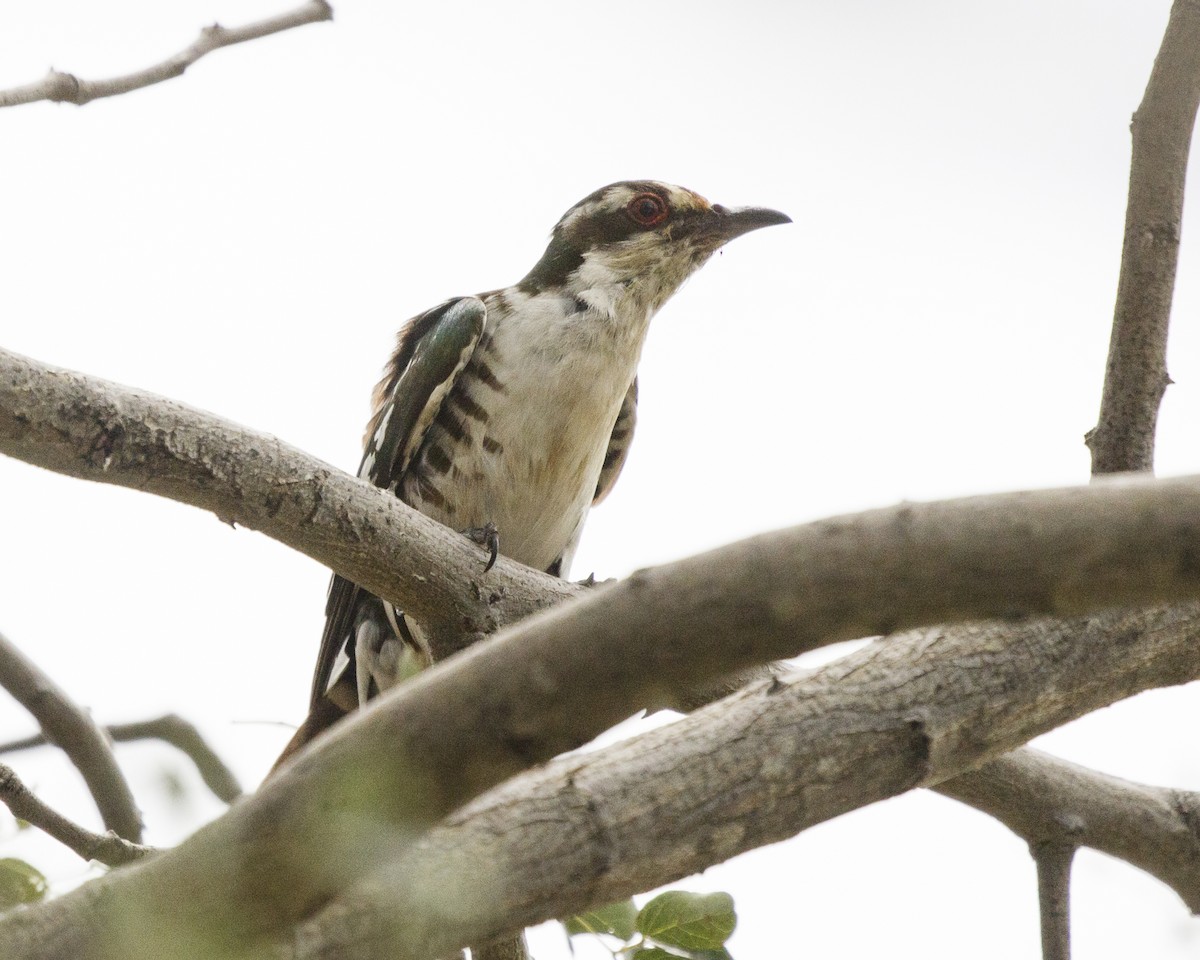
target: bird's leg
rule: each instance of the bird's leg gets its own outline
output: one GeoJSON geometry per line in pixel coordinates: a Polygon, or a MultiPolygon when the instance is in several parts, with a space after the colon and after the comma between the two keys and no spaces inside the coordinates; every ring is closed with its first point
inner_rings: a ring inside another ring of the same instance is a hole
{"type": "Polygon", "coordinates": [[[481,527],[474,527],[461,531],[464,535],[477,544],[487,548],[489,552],[489,557],[485,565],[484,573],[488,572],[494,565],[497,559],[499,550],[499,537],[497,528],[493,522],[489,521],[481,527]]]}

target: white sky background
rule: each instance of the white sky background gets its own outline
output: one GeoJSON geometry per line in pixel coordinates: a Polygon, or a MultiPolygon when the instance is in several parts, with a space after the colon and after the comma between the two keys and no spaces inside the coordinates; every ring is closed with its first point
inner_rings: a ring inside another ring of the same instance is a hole
{"type": "MultiPolygon", "coordinates": [[[[777,526],[898,501],[1085,482],[1089,463],[1081,438],[1096,416],[1117,275],[1128,169],[1128,131],[1166,21],[1169,0],[714,2],[336,4],[336,20],[211,55],[180,80],[82,109],[40,103],[0,113],[0,344],[40,359],[159,392],[269,432],[346,469],[356,467],[368,395],[401,321],[442,299],[515,282],[539,256],[554,220],[581,196],[612,180],[646,176],[681,183],[721,203],[774,205],[797,221],[733,242],[659,314],[643,356],[638,438],[616,493],[592,517],[573,573],[613,576],[777,526]]],[[[59,477],[0,458],[0,627],[105,723],[176,711],[195,721],[252,786],[302,716],[322,619],[327,571],[267,539],[167,501],[59,477]]],[[[1032,958],[1038,950],[1033,866],[1019,841],[984,816],[925,792],[858,812],[689,882],[735,893],[741,922],[731,949],[739,957],[1032,958]]],[[[0,10],[0,87],[27,83],[52,66],[97,78],[140,68],[186,45],[204,22],[239,23],[281,10],[287,2],[205,0],[9,3],[0,10]]],[[[1120,776],[1200,789],[1194,688],[1140,696],[1044,738],[1038,746],[1120,776]]],[[[1195,957],[1200,929],[1170,891],[1130,867],[1086,852],[1078,858],[1073,906],[1077,958],[1195,957]]],[[[1184,243],[1157,460],[1162,476],[1199,471],[1198,260],[1184,243]]],[[[122,747],[154,843],[171,843],[219,808],[167,749],[122,747]],[[173,805],[163,767],[190,791],[173,805]]],[[[11,758],[47,799],[98,825],[72,772],[49,752],[11,758]]],[[[49,842],[0,825],[0,855],[24,855],[69,884],[83,871],[49,842]]],[[[32,729],[22,711],[0,702],[0,736],[32,729]]],[[[537,941],[543,960],[566,954],[550,932],[537,941]]]]}

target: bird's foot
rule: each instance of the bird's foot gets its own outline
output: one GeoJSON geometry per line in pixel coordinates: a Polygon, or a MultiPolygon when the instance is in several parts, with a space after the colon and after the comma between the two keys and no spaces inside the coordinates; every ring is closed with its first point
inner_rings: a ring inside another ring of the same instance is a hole
{"type": "Polygon", "coordinates": [[[489,557],[485,565],[484,573],[488,572],[494,565],[498,557],[499,545],[499,535],[495,524],[490,521],[480,527],[473,527],[462,531],[463,534],[475,543],[487,548],[489,552],[489,557]]]}

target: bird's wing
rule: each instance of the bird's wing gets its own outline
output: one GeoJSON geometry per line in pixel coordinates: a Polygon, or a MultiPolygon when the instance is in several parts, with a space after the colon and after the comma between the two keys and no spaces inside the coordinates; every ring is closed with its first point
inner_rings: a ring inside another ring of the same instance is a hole
{"type": "Polygon", "coordinates": [[[593,505],[600,503],[611,491],[625,463],[632,441],[636,420],[638,386],[636,377],[629,387],[615,422],[593,500],[593,505]]]}
{"type": "MultiPolygon", "coordinates": [[[[443,402],[471,357],[486,324],[486,306],[478,297],[451,299],[409,321],[398,334],[396,350],[374,394],[374,413],[366,431],[364,456],[357,475],[379,487],[395,491],[443,402]]],[[[362,602],[374,599],[371,594],[337,574],[331,578],[326,609],[326,620],[312,686],[311,705],[316,708],[330,686],[335,665],[343,649],[353,656],[353,644],[346,644],[356,628],[362,602]]]]}

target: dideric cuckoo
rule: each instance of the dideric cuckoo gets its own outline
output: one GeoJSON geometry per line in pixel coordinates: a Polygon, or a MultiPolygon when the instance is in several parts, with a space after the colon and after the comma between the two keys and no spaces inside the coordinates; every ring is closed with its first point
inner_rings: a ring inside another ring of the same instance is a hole
{"type": "MultiPolygon", "coordinates": [[[[375,393],[359,475],[427,515],[474,538],[528,566],[565,576],[590,507],[606,497],[622,469],[634,430],[637,399],[636,370],[650,319],[669,297],[723,244],[749,231],[790,220],[769,208],[725,208],[683,188],[655,181],[629,181],[604,186],[573,206],[558,222],[543,256],[522,280],[507,288],[445,301],[405,323],[375,393]]],[[[419,623],[337,574],[329,587],[327,617],[312,689],[310,715],[283,754],[285,758],[348,711],[424,666],[429,660],[419,623]]]]}

